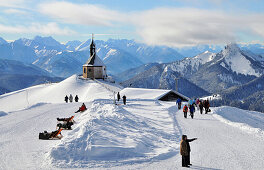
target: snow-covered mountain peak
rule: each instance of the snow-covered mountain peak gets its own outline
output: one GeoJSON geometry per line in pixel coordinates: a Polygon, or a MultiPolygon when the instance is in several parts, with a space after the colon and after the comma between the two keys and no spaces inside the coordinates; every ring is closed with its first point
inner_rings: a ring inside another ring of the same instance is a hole
{"type": "Polygon", "coordinates": [[[61,43],[57,41],[53,38],[51,36],[47,37],[36,36],[34,39],[35,42],[48,46],[59,46],[63,45],[61,43]]]}
{"type": "Polygon", "coordinates": [[[233,43],[231,43],[226,46],[225,47],[225,48],[222,52],[222,53],[224,57],[228,57],[233,56],[237,54],[241,54],[241,51],[237,44],[233,43]]]}
{"type": "Polygon", "coordinates": [[[238,74],[239,73],[245,75],[250,75],[259,77],[262,74],[258,71],[257,71],[254,65],[250,59],[248,58],[255,58],[252,56],[248,56],[244,54],[237,44],[233,43],[230,44],[229,43],[221,53],[222,55],[222,59],[221,66],[238,74]]]}
{"type": "Polygon", "coordinates": [[[194,57],[194,59],[198,59],[201,64],[205,64],[205,63],[209,62],[214,59],[215,55],[216,54],[209,51],[205,51],[205,52],[198,55],[194,57]]]}

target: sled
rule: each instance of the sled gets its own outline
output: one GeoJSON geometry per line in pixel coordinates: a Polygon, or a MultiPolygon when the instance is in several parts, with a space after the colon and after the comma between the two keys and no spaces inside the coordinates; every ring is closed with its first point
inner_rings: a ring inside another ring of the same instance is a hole
{"type": "Polygon", "coordinates": [[[72,129],[71,126],[76,122],[73,120],[74,116],[72,116],[68,118],[57,118],[57,121],[62,121],[62,123],[58,123],[57,125],[57,129],[58,128],[61,129],[59,128],[66,130],[71,130],[72,129]]]}
{"type": "Polygon", "coordinates": [[[61,128],[57,130],[49,133],[50,132],[44,131],[43,133],[39,133],[39,139],[44,140],[59,139],[63,138],[62,137],[61,133],[62,129],[61,128]]]}
{"type": "Polygon", "coordinates": [[[68,118],[57,118],[57,121],[72,122],[74,123],[74,119],[73,121],[74,116],[72,116],[68,118]]]}
{"type": "Polygon", "coordinates": [[[73,129],[71,127],[74,123],[70,121],[68,122],[58,123],[57,126],[58,129],[71,130],[73,129]]]}

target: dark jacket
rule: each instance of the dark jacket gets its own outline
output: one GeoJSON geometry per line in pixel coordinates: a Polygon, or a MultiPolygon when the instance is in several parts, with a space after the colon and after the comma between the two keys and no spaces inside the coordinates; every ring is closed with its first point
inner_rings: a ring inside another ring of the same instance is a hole
{"type": "Polygon", "coordinates": [[[187,148],[187,152],[190,153],[191,151],[190,147],[189,142],[191,142],[197,139],[194,138],[192,139],[188,139],[186,140],[187,148]]]}

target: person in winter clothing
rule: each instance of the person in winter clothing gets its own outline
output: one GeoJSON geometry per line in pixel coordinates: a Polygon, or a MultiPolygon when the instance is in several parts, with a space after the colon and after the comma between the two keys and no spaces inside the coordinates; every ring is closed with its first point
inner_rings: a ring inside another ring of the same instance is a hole
{"type": "Polygon", "coordinates": [[[86,110],[87,110],[86,105],[83,103],[81,107],[79,107],[79,111],[78,109],[75,113],[82,112],[86,110]]]}
{"type": "Polygon", "coordinates": [[[118,91],[117,96],[117,101],[119,101],[121,97],[120,98],[120,93],[118,91]]]}
{"type": "Polygon", "coordinates": [[[121,98],[123,98],[123,102],[125,106],[126,104],[126,96],[125,95],[121,98]]]}
{"type": "Polygon", "coordinates": [[[70,93],[69,100],[71,103],[73,101],[73,97],[70,93]]]}
{"type": "Polygon", "coordinates": [[[195,110],[194,104],[193,103],[190,107],[190,115],[193,120],[193,118],[195,110]]]}
{"type": "Polygon", "coordinates": [[[193,104],[193,100],[191,98],[188,102],[189,107],[193,104]]]}
{"type": "Polygon", "coordinates": [[[178,106],[178,109],[181,109],[181,103],[182,101],[179,97],[176,102],[178,106]]]}
{"type": "Polygon", "coordinates": [[[68,103],[68,96],[66,94],[65,98],[65,102],[68,103]]]}
{"type": "Polygon", "coordinates": [[[186,135],[182,135],[182,139],[180,143],[180,153],[182,156],[182,167],[189,167],[188,164],[188,154],[189,154],[188,150],[188,146],[186,141],[187,137],[186,135]]]}
{"type": "Polygon", "coordinates": [[[75,97],[75,102],[78,102],[79,98],[77,94],[75,97]]]}
{"type": "Polygon", "coordinates": [[[186,104],[183,108],[184,118],[188,118],[187,117],[188,108],[186,104]]]}
{"type": "Polygon", "coordinates": [[[199,103],[200,112],[202,115],[203,111],[203,102],[201,100],[199,103]]]}
{"type": "Polygon", "coordinates": [[[188,153],[187,158],[187,165],[192,165],[190,162],[190,153],[191,151],[189,142],[191,142],[195,140],[197,140],[197,138],[189,139],[188,140],[186,135],[187,150],[188,153]]]}
{"type": "Polygon", "coordinates": [[[205,109],[205,113],[206,115],[209,111],[210,104],[208,99],[207,99],[204,104],[205,109]]]}

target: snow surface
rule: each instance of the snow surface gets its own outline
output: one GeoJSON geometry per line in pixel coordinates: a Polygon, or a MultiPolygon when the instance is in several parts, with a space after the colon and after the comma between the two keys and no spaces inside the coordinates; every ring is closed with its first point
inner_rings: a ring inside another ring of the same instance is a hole
{"type": "Polygon", "coordinates": [[[120,92],[121,98],[124,95],[126,95],[127,99],[130,100],[137,100],[142,99],[157,100],[169,92],[170,92],[170,90],[154,89],[137,88],[125,88],[120,92]]]}
{"type": "MultiPolygon", "coordinates": [[[[109,90],[97,82],[80,80],[75,75],[60,83],[36,86],[0,96],[0,110],[4,111],[7,115],[0,117],[0,169],[73,169],[77,168],[112,169],[181,169],[181,157],[179,153],[179,143],[182,134],[187,134],[189,138],[198,137],[197,141],[190,143],[192,151],[191,155],[192,169],[248,169],[261,170],[264,166],[264,149],[263,145],[264,139],[263,133],[264,129],[264,114],[228,107],[212,108],[212,112],[206,115],[195,112],[194,119],[184,119],[182,111],[177,109],[175,102],[163,102],[155,100],[145,100],[150,94],[142,95],[141,100],[129,100],[126,106],[120,103],[113,105],[112,90],[118,86],[108,85],[109,90]],[[56,130],[57,117],[68,117],[74,115],[76,123],[71,131],[61,131],[64,137],[60,140],[43,141],[38,139],[39,132],[56,130]],[[74,113],[82,103],[63,103],[64,96],[70,93],[79,94],[80,98],[86,105],[88,110],[82,113],[74,113]],[[28,103],[24,101],[28,90],[28,103]]],[[[140,89],[133,91],[140,94],[140,89]]]]}

